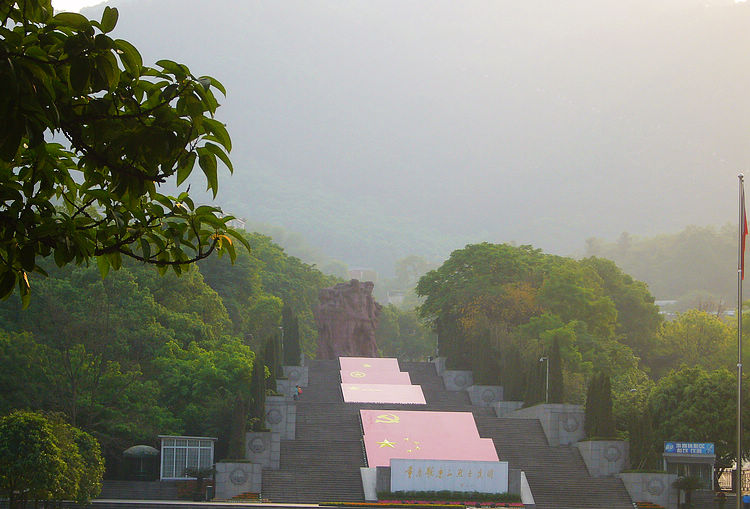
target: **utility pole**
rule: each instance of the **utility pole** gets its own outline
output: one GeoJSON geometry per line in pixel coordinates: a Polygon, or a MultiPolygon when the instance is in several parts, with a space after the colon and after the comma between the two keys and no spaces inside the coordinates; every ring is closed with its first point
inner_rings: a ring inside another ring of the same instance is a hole
{"type": "Polygon", "coordinates": [[[544,356],[539,359],[539,362],[545,362],[546,360],[546,370],[545,391],[545,403],[548,403],[549,393],[549,358],[546,356],[544,356]]]}

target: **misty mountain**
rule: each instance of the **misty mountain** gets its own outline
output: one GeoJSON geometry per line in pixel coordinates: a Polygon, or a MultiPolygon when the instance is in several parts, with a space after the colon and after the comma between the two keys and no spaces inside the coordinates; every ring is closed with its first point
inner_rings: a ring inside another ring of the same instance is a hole
{"type": "MultiPolygon", "coordinates": [[[[501,1],[497,0],[324,0],[268,1],[123,0],[109,2],[121,10],[116,36],[132,41],[149,64],[164,57],[186,63],[196,75],[212,75],[229,89],[217,118],[227,123],[233,138],[235,175],[222,177],[219,204],[236,215],[298,231],[329,255],[353,265],[391,271],[394,260],[413,253],[435,259],[473,241],[530,243],[551,252],[572,253],[590,236],[613,240],[623,231],[646,235],[678,230],[689,224],[723,224],[736,216],[736,174],[747,165],[750,103],[750,5],[730,1],[648,0],[501,1]]],[[[83,12],[96,17],[101,7],[83,12]]]]}

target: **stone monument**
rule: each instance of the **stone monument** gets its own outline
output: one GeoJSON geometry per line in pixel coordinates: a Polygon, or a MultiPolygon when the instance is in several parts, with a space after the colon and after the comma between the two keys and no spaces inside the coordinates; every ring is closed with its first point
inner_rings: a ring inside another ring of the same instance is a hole
{"type": "Polygon", "coordinates": [[[318,333],[318,342],[317,359],[335,359],[340,356],[377,357],[377,347],[375,339],[375,332],[381,307],[372,296],[374,282],[361,282],[353,278],[349,283],[339,283],[333,287],[321,289],[319,293],[319,303],[314,312],[318,333]]]}

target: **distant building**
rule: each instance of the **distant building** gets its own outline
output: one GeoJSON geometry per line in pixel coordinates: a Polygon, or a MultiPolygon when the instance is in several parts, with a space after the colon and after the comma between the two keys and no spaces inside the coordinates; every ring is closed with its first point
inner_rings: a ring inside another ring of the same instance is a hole
{"type": "Polygon", "coordinates": [[[226,224],[231,228],[237,230],[245,230],[246,228],[247,221],[244,219],[240,218],[236,218],[231,220],[226,224]]]}
{"type": "Polygon", "coordinates": [[[666,321],[671,321],[677,318],[677,314],[674,308],[677,303],[677,300],[655,300],[654,303],[659,309],[659,313],[666,321]]]}
{"type": "Polygon", "coordinates": [[[387,303],[392,304],[398,306],[402,304],[404,300],[406,292],[401,290],[392,290],[387,292],[387,303]]]}
{"type": "Polygon", "coordinates": [[[374,269],[370,268],[350,268],[348,272],[350,279],[356,279],[360,281],[368,281],[377,282],[377,273],[374,269]]]}

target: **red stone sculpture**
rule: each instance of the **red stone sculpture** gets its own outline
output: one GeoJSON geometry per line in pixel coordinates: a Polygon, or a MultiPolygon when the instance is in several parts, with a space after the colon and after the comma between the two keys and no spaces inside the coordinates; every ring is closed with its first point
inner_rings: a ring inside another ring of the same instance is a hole
{"type": "Polygon", "coordinates": [[[318,333],[317,359],[335,359],[342,356],[377,357],[377,347],[375,339],[375,332],[381,307],[372,297],[373,282],[361,282],[353,278],[349,283],[339,283],[333,287],[321,289],[319,293],[319,303],[314,312],[318,333]]]}

